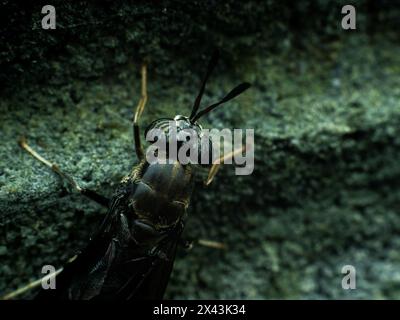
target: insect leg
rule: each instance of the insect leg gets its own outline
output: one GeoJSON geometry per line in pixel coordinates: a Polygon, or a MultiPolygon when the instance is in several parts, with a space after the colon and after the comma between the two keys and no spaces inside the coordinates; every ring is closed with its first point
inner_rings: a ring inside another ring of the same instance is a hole
{"type": "Polygon", "coordinates": [[[47,281],[52,278],[56,277],[63,269],[61,268],[52,273],[49,274],[37,280],[33,281],[29,283],[25,286],[18,289],[8,294],[7,294],[0,298],[2,300],[10,300],[15,298],[28,291],[37,287],[42,284],[42,283],[47,281]]]}
{"type": "Polygon", "coordinates": [[[139,160],[141,160],[144,158],[144,154],[143,149],[141,144],[139,124],[139,119],[143,111],[147,101],[147,70],[146,65],[147,64],[143,63],[141,69],[141,97],[136,108],[136,111],[134,117],[133,124],[133,128],[135,147],[136,154],[139,160]]]}
{"type": "Polygon", "coordinates": [[[229,159],[234,157],[235,155],[243,152],[246,150],[246,146],[244,146],[242,147],[237,149],[227,154],[222,156],[213,163],[209,171],[209,173],[207,179],[204,183],[207,186],[212,182],[220,167],[220,165],[229,159]]]}
{"type": "Polygon", "coordinates": [[[26,151],[36,159],[48,167],[62,178],[68,182],[75,190],[89,198],[104,206],[108,207],[109,199],[103,196],[92,190],[80,187],[78,183],[69,175],[60,170],[60,168],[55,164],[51,162],[44,158],[28,145],[26,140],[23,136],[19,141],[19,145],[26,151]]]}
{"type": "Polygon", "coordinates": [[[203,239],[198,239],[198,244],[202,246],[211,248],[216,249],[223,250],[227,249],[227,245],[223,243],[211,240],[203,239]]]}
{"type": "Polygon", "coordinates": [[[184,250],[188,251],[192,250],[195,245],[198,245],[214,249],[223,250],[227,249],[227,245],[223,243],[216,241],[204,239],[197,239],[196,244],[195,242],[191,240],[187,240],[180,238],[178,244],[183,247],[184,250]]]}

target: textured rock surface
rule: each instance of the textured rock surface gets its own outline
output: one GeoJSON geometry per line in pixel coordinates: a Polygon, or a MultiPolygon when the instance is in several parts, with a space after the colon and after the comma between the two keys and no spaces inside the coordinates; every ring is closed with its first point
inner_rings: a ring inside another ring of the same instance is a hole
{"type": "Polygon", "coordinates": [[[179,252],[168,291],[169,298],[400,298],[400,137],[400,50],[398,34],[391,32],[393,9],[386,2],[374,9],[368,1],[360,2],[359,31],[346,33],[339,28],[340,6],[330,1],[301,2],[290,10],[278,3],[238,5],[233,1],[223,5],[210,1],[188,5],[166,2],[164,7],[126,6],[116,2],[84,9],[80,4],[56,6],[60,28],[52,33],[39,30],[40,6],[24,10],[13,4],[5,3],[12,23],[2,33],[0,80],[3,86],[0,105],[1,142],[0,151],[0,293],[7,292],[37,278],[43,264],[61,265],[83,246],[106,211],[68,191],[54,174],[20,150],[16,142],[19,135],[24,134],[35,148],[77,178],[80,183],[108,195],[136,161],[133,151],[130,118],[139,97],[139,62],[146,56],[149,60],[149,102],[142,119],[145,124],[157,117],[188,113],[207,60],[206,54],[213,45],[222,47],[222,61],[207,87],[205,102],[212,102],[243,79],[253,83],[252,90],[206,118],[204,127],[256,128],[256,163],[254,175],[246,177],[234,176],[232,168],[224,168],[208,190],[199,185],[193,196],[185,237],[210,239],[225,242],[230,249],[223,251],[197,246],[189,253],[179,252]],[[341,266],[352,263],[357,269],[357,291],[341,290],[341,266]],[[305,19],[306,14],[313,14],[314,19],[305,19]]]}

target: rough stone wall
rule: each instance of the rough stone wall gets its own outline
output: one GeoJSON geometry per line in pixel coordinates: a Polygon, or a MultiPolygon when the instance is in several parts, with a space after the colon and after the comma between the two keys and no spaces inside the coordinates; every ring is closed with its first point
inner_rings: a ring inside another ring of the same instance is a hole
{"type": "Polygon", "coordinates": [[[91,233],[105,214],[105,210],[68,191],[54,174],[19,149],[16,140],[24,134],[35,148],[77,178],[80,183],[108,195],[136,161],[133,149],[131,123],[132,113],[139,98],[139,65],[143,58],[149,61],[149,101],[143,116],[144,126],[155,118],[188,113],[212,48],[221,47],[221,62],[209,83],[204,102],[213,102],[243,79],[253,83],[252,90],[206,117],[203,122],[205,127],[256,128],[256,164],[253,176],[236,177],[230,167],[223,169],[209,188],[202,187],[200,179],[194,194],[184,237],[225,242],[229,250],[218,250],[197,246],[190,252],[179,251],[167,294],[168,298],[400,298],[400,216],[400,137],[400,52],[395,3],[385,1],[360,1],[356,3],[358,31],[345,32],[340,27],[342,1],[272,1],[243,3],[236,1],[161,1],[157,3],[110,1],[99,4],[53,1],[57,11],[57,30],[40,30],[41,4],[32,4],[29,8],[10,1],[3,1],[0,8],[7,18],[2,20],[0,39],[0,133],[0,293],[5,293],[39,277],[42,264],[61,265],[86,243],[91,233]],[[357,269],[357,290],[345,291],[341,288],[341,266],[352,263],[357,269]]]}

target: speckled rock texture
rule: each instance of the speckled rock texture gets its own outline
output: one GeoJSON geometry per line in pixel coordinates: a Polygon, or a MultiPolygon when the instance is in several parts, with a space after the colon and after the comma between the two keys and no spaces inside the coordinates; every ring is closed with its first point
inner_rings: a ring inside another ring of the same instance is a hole
{"type": "MultiPolygon", "coordinates": [[[[110,197],[118,182],[136,162],[133,146],[131,120],[140,92],[139,64],[146,58],[149,66],[148,85],[149,99],[142,121],[144,127],[156,118],[189,113],[213,46],[221,49],[221,61],[207,87],[204,103],[215,101],[241,81],[250,81],[253,87],[240,97],[204,118],[202,124],[208,128],[255,128],[255,170],[251,176],[235,176],[233,167],[224,167],[209,188],[202,187],[201,179],[207,173],[201,171],[191,205],[184,237],[191,239],[208,239],[225,243],[228,250],[217,250],[197,245],[189,252],[179,250],[166,298],[297,299],[400,298],[400,39],[396,22],[400,10],[390,1],[356,1],[358,29],[344,32],[340,26],[342,1],[251,1],[246,4],[233,1],[162,1],[156,6],[144,1],[106,1],[102,4],[52,1],[57,11],[57,30],[40,29],[41,5],[35,4],[25,7],[13,1],[1,1],[1,10],[9,18],[1,21],[0,46],[0,296],[40,277],[41,265],[50,264],[60,267],[85,244],[107,210],[71,191],[58,177],[19,148],[17,138],[24,134],[33,147],[75,177],[79,183],[110,197]],[[343,290],[341,268],[348,263],[357,269],[357,290],[343,290]]],[[[21,296],[29,299],[34,291],[21,296]]]]}

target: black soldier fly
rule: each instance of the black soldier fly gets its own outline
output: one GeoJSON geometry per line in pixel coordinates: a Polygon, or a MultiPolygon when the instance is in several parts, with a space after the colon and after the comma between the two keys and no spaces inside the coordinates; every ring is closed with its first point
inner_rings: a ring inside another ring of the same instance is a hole
{"type": "MultiPolygon", "coordinates": [[[[192,164],[184,165],[177,160],[164,164],[150,164],[145,158],[140,137],[139,120],[147,102],[146,75],[146,64],[141,67],[141,97],[135,112],[133,122],[133,130],[135,149],[139,162],[121,182],[110,200],[94,191],[80,187],[72,177],[62,171],[57,165],[50,162],[33,150],[23,138],[20,142],[21,147],[66,180],[77,191],[104,206],[108,206],[108,212],[101,225],[84,250],[74,259],[68,263],[56,277],[56,290],[41,290],[35,298],[44,300],[59,299],[79,300],[84,299],[117,300],[148,299],[162,299],[174,264],[176,250],[185,222],[187,209],[192,193],[195,169],[192,164]]],[[[250,87],[248,83],[239,84],[221,100],[199,111],[200,104],[207,81],[218,60],[218,52],[214,52],[189,117],[179,115],[172,119],[156,120],[146,129],[158,128],[168,133],[169,128],[166,121],[174,121],[178,128],[192,128],[200,135],[202,129],[197,120],[220,105],[234,98],[250,87]]],[[[218,169],[218,165],[212,164],[209,171],[208,182],[210,182],[218,169]]]]}

